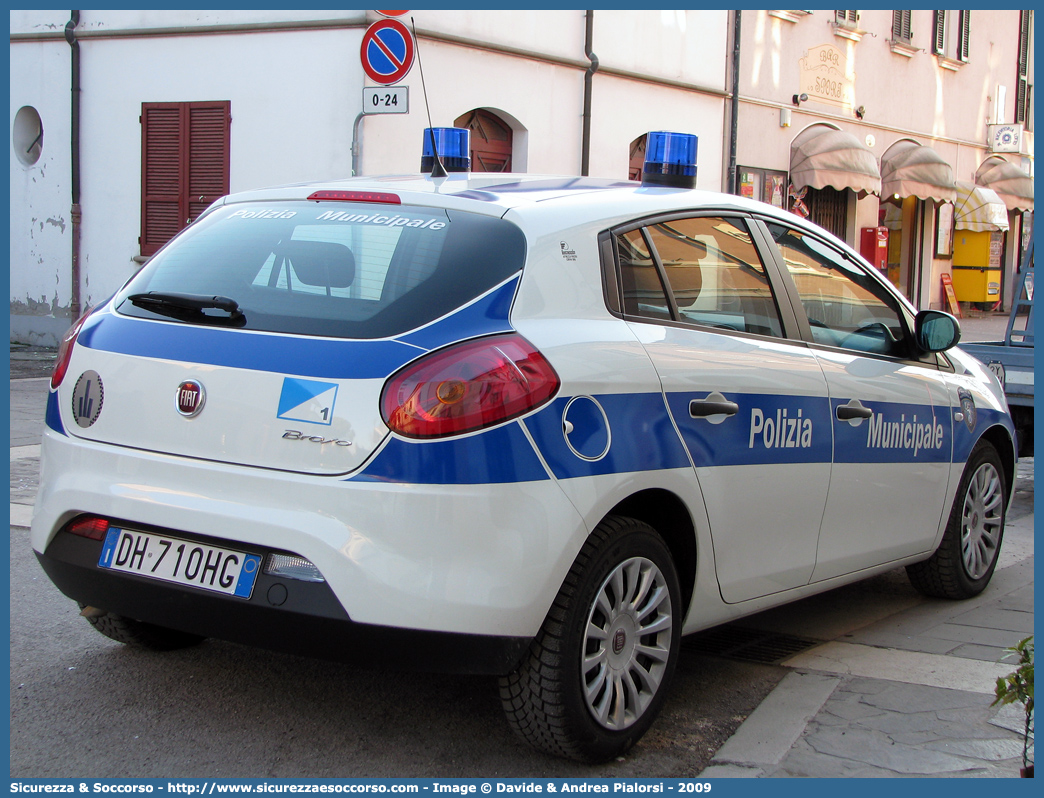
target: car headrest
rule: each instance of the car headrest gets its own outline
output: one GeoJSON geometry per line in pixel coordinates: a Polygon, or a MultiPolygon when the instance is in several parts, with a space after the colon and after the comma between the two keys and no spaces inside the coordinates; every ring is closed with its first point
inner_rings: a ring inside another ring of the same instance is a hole
{"type": "Polygon", "coordinates": [[[353,282],[355,274],[355,260],[352,251],[345,245],[334,242],[323,242],[299,240],[284,241],[280,248],[284,256],[288,258],[298,279],[304,284],[332,288],[346,288],[353,282]]]}

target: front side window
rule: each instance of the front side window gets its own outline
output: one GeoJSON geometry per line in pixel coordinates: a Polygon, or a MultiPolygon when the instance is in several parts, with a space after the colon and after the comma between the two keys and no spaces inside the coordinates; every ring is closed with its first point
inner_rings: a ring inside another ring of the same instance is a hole
{"type": "Polygon", "coordinates": [[[821,240],[802,231],[770,222],[768,228],[780,251],[788,271],[793,279],[810,326],[813,340],[817,343],[860,352],[898,357],[909,357],[909,347],[897,300],[878,282],[821,240]]]}
{"type": "Polygon", "coordinates": [[[776,304],[764,266],[742,222],[716,217],[693,217],[656,222],[617,236],[626,314],[655,318],[669,318],[674,321],[761,335],[782,336],[782,328],[776,304]]]}

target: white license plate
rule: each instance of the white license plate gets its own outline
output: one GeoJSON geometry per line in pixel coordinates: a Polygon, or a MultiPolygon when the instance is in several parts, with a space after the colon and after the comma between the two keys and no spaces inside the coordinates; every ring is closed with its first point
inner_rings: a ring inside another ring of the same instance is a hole
{"type": "Polygon", "coordinates": [[[261,556],[134,530],[110,528],[103,544],[99,567],[213,591],[244,598],[250,597],[261,563],[261,556]]]}

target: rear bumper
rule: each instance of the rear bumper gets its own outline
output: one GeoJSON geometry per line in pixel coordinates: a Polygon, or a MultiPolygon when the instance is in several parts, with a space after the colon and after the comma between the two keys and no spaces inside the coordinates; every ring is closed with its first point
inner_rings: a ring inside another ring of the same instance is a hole
{"type": "Polygon", "coordinates": [[[530,638],[423,631],[356,623],[347,615],[328,585],[296,581],[260,574],[251,598],[247,600],[106,571],[97,567],[102,543],[62,531],[55,536],[45,553],[36,555],[48,576],[65,595],[79,602],[134,619],[197,634],[291,654],[348,662],[367,667],[477,674],[504,674],[513,670],[529,645],[530,638]]]}
{"type": "MultiPolygon", "coordinates": [[[[31,538],[36,553],[71,566],[51,575],[68,595],[103,609],[204,634],[247,642],[244,635],[267,636],[264,630],[237,631],[238,621],[210,632],[195,624],[218,623],[205,617],[215,598],[188,601],[175,586],[142,587],[133,594],[155,602],[154,615],[148,618],[121,592],[99,595],[107,581],[125,578],[105,572],[74,575],[74,567],[96,569],[97,555],[70,560],[51,549],[66,524],[78,514],[92,514],[138,528],[167,530],[175,536],[205,538],[230,549],[291,552],[312,561],[322,575],[334,609],[320,617],[370,627],[402,629],[407,636],[422,632],[509,639],[533,639],[589,531],[555,479],[499,484],[411,484],[310,476],[180,458],[75,439],[48,428],[43,440],[41,484],[35,507],[31,538]],[[194,608],[175,625],[160,597],[168,595],[194,608]],[[122,610],[103,600],[120,598],[122,610]]],[[[267,588],[259,584],[254,593],[263,598],[267,588]]]]}

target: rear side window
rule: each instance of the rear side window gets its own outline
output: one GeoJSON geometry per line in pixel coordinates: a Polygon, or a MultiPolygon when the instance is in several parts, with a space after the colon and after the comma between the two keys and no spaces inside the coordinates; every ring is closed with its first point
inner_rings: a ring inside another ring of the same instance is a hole
{"type": "Polygon", "coordinates": [[[391,337],[416,328],[457,309],[522,269],[525,253],[525,238],[516,226],[501,219],[462,212],[418,207],[332,202],[285,202],[228,206],[215,211],[184,232],[154,258],[117,296],[119,312],[140,317],[187,320],[184,313],[162,314],[127,301],[127,296],[150,292],[229,297],[237,302],[245,329],[363,339],[391,337]]]}
{"type": "Polygon", "coordinates": [[[623,310],[626,315],[674,321],[761,335],[782,336],[782,328],[776,304],[765,269],[742,221],[715,217],[693,217],[659,221],[617,235],[623,310]]]}

